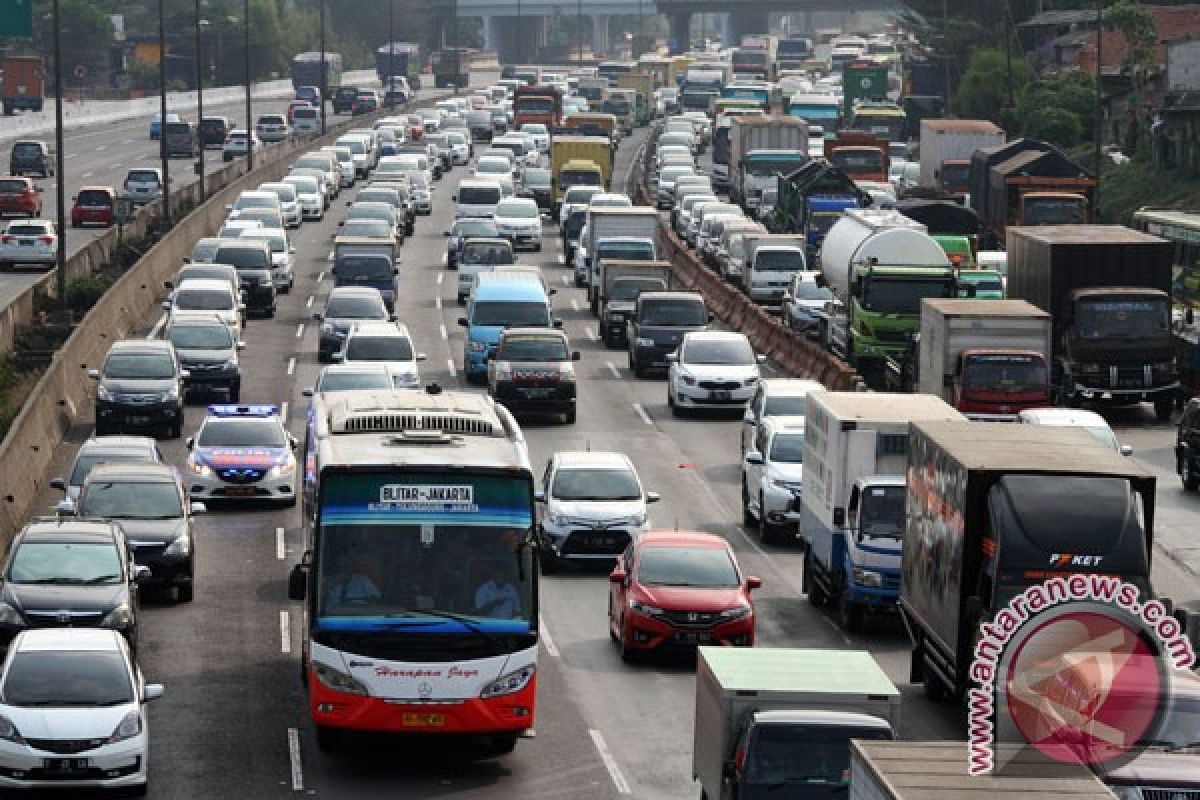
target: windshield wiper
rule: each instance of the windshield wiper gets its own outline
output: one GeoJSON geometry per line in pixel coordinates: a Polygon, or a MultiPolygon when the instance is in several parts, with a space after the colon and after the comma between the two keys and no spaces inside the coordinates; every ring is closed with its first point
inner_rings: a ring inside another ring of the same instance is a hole
{"type": "Polygon", "coordinates": [[[489,648],[494,648],[496,643],[494,637],[480,627],[477,621],[468,616],[453,612],[438,610],[416,610],[401,613],[408,615],[419,614],[431,617],[436,617],[457,622],[486,643],[489,648]]]}
{"type": "Polygon", "coordinates": [[[107,583],[115,581],[119,579],[121,575],[113,574],[94,576],[93,578],[77,581],[79,583],[90,585],[107,583]]]}

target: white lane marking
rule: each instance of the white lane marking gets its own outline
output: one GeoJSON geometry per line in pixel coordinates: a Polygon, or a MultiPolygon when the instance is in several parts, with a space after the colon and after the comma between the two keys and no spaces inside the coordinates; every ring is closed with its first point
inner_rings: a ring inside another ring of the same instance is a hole
{"type": "Polygon", "coordinates": [[[439,324],[439,329],[440,335],[442,339],[447,340],[448,338],[448,332],[445,324],[439,324]]]}
{"type": "Polygon", "coordinates": [[[301,323],[297,325],[296,335],[295,333],[296,338],[302,338],[304,333],[305,327],[305,323],[301,323]]]}
{"type": "Polygon", "coordinates": [[[590,327],[586,327],[585,331],[590,340],[597,341],[597,335],[594,329],[590,327]]]}
{"type": "Polygon", "coordinates": [[[610,361],[606,361],[605,364],[606,366],[614,377],[615,378],[620,379],[621,375],[619,370],[614,363],[610,361]]]}
{"type": "Polygon", "coordinates": [[[280,413],[280,419],[286,429],[288,417],[289,411],[289,405],[288,401],[284,401],[281,406],[280,413]]]}
{"type": "Polygon", "coordinates": [[[561,265],[565,265],[566,261],[565,254],[557,254],[557,262],[561,265]]]}
{"type": "Polygon", "coordinates": [[[281,649],[282,653],[287,654],[291,652],[290,629],[290,615],[288,610],[281,610],[279,618],[280,625],[281,645],[281,649]]]}
{"type": "Polygon", "coordinates": [[[652,425],[653,421],[649,416],[644,407],[639,403],[633,403],[632,406],[635,411],[646,425],[652,425]]]}
{"type": "Polygon", "coordinates": [[[305,308],[311,308],[315,300],[315,295],[310,295],[307,299],[305,303],[305,308]]]}
{"type": "Polygon", "coordinates": [[[103,151],[107,149],[107,145],[98,145],[96,148],[97,151],[103,151]]]}
{"type": "Polygon", "coordinates": [[[120,163],[115,163],[110,166],[114,169],[118,169],[123,165],[120,163]]]}
{"type": "Polygon", "coordinates": [[[577,299],[573,298],[570,300],[570,304],[573,310],[578,311],[580,310],[580,306],[577,299]]]}
{"type": "Polygon", "coordinates": [[[276,547],[277,560],[284,560],[286,556],[285,531],[284,527],[278,527],[275,529],[276,547]]]}
{"type": "Polygon", "coordinates": [[[609,749],[600,731],[596,729],[589,729],[589,733],[605,767],[609,773],[615,787],[620,794],[630,794],[631,790],[616,761],[609,749]]]}
{"type": "Polygon", "coordinates": [[[64,154],[64,160],[69,159],[73,159],[79,154],[75,153],[67,153],[69,154],[64,154]]]}
{"type": "Polygon", "coordinates": [[[287,366],[287,373],[289,376],[294,374],[296,363],[295,357],[290,357],[287,366]]]}
{"type": "Polygon", "coordinates": [[[556,658],[560,656],[559,651],[551,636],[549,629],[541,615],[539,613],[539,630],[543,645],[550,656],[556,658]]]}
{"type": "Polygon", "coordinates": [[[457,374],[453,359],[447,359],[448,370],[451,377],[456,377],[457,374]]]}
{"type": "Polygon", "coordinates": [[[561,281],[564,286],[569,286],[569,279],[567,275],[562,275],[561,277],[561,281]]]}
{"type": "Polygon", "coordinates": [[[158,320],[146,336],[147,339],[154,339],[158,337],[167,322],[168,315],[164,314],[158,320]]]}
{"type": "Polygon", "coordinates": [[[319,284],[323,281],[325,274],[324,270],[318,273],[318,275],[315,281],[319,284]]]}
{"type": "Polygon", "coordinates": [[[288,728],[287,733],[289,756],[290,760],[292,789],[295,791],[303,791],[304,787],[300,751],[298,730],[295,728],[288,728]]]}
{"type": "Polygon", "coordinates": [[[88,172],[83,173],[81,177],[85,179],[93,177],[95,173],[90,171],[88,172]]]}
{"type": "Polygon", "coordinates": [[[444,273],[438,273],[436,277],[436,282],[439,286],[443,284],[444,273]]]}
{"type": "Polygon", "coordinates": [[[435,299],[435,308],[441,311],[442,307],[442,298],[438,295],[435,299]]]}

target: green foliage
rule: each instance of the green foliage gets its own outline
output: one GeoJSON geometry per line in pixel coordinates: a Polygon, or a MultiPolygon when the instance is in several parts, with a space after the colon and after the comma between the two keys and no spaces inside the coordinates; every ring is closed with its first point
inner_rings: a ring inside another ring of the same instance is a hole
{"type": "Polygon", "coordinates": [[[91,309],[110,286],[106,280],[90,275],[85,275],[73,278],[67,282],[66,291],[67,305],[78,314],[82,314],[91,309]]]}
{"type": "Polygon", "coordinates": [[[1133,212],[1142,207],[1192,209],[1200,206],[1200,179],[1189,178],[1174,171],[1163,171],[1142,160],[1134,160],[1119,166],[1106,163],[1101,178],[1096,211],[1102,223],[1131,224],[1133,212]]]}
{"type": "MultiPolygon", "coordinates": [[[[959,117],[977,119],[989,119],[998,123],[1003,122],[1003,111],[1008,104],[1008,60],[1003,50],[987,48],[977,48],[972,53],[966,70],[962,76],[954,102],[954,111],[959,117]]],[[[1030,68],[1018,57],[1012,58],[1012,81],[1014,98],[1019,101],[1031,78],[1030,68]]]]}
{"type": "Polygon", "coordinates": [[[1081,140],[1084,130],[1081,120],[1075,115],[1064,109],[1052,106],[1048,106],[1035,109],[1023,118],[1023,136],[1051,142],[1061,147],[1072,147],[1081,140]]]}
{"type": "Polygon", "coordinates": [[[1021,135],[1052,142],[1064,148],[1069,148],[1083,141],[1091,141],[1093,137],[1095,99],[1095,84],[1091,75],[1076,72],[1048,81],[1040,81],[1027,88],[1019,104],[1016,118],[1019,122],[1021,135]]]}
{"type": "MultiPolygon", "coordinates": [[[[112,36],[112,26],[110,18],[90,0],[60,0],[59,6],[60,28],[60,43],[63,60],[64,81],[68,84],[76,66],[83,66],[90,71],[94,71],[106,64],[112,36]]],[[[50,85],[54,81],[52,4],[50,0],[36,0],[33,4],[34,38],[34,51],[45,55],[50,85]]]]}

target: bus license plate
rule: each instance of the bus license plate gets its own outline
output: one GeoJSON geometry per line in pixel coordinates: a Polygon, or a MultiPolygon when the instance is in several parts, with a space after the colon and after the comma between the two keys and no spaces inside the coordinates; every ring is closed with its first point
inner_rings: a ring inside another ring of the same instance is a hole
{"type": "Polygon", "coordinates": [[[431,713],[403,713],[401,721],[405,727],[444,727],[445,723],[445,718],[443,714],[431,713]]]}

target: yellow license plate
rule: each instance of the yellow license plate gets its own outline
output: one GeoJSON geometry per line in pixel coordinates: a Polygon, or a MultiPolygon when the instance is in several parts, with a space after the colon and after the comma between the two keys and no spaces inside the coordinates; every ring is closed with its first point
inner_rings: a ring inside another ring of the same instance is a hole
{"type": "Polygon", "coordinates": [[[444,727],[445,723],[445,718],[443,714],[431,713],[402,713],[402,724],[406,727],[444,727]]]}

